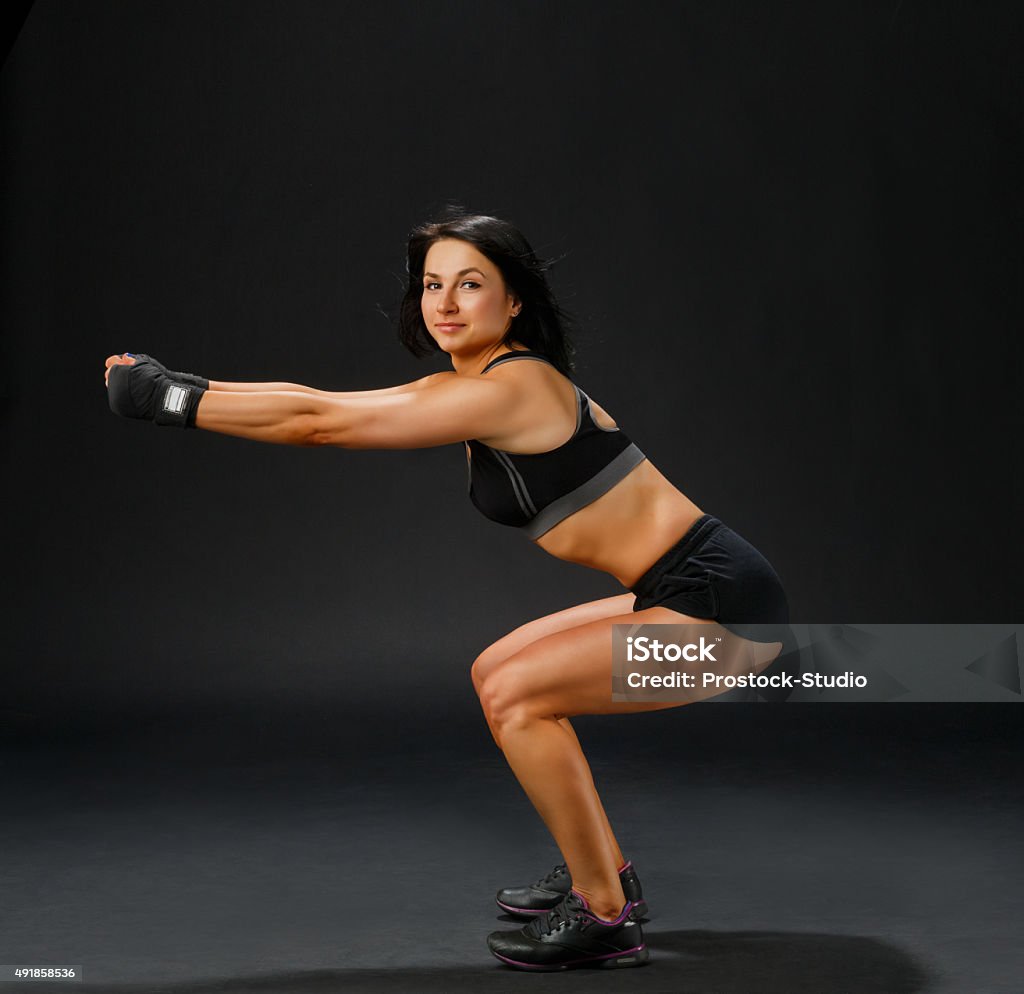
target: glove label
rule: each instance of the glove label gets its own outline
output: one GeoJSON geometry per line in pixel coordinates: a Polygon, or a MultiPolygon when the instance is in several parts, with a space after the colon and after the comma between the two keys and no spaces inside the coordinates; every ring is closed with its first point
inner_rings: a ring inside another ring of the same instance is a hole
{"type": "Polygon", "coordinates": [[[164,394],[162,406],[164,412],[175,414],[180,414],[184,408],[188,394],[187,388],[174,384],[168,386],[164,394]]]}

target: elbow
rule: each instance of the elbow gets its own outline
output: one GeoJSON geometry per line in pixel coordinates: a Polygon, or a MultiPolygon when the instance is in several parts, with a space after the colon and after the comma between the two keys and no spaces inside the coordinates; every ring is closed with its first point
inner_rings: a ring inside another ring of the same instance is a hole
{"type": "Polygon", "coordinates": [[[312,431],[304,436],[303,440],[299,444],[309,447],[315,447],[338,446],[339,444],[328,431],[312,431]]]}
{"type": "Polygon", "coordinates": [[[316,404],[314,409],[306,412],[294,420],[295,444],[312,447],[338,447],[348,449],[362,449],[379,447],[379,426],[373,416],[367,412],[353,409],[353,405],[331,404],[316,404]]]}
{"type": "Polygon", "coordinates": [[[348,447],[346,440],[347,431],[335,419],[326,417],[321,414],[307,414],[295,419],[290,427],[290,444],[306,447],[348,447]]]}

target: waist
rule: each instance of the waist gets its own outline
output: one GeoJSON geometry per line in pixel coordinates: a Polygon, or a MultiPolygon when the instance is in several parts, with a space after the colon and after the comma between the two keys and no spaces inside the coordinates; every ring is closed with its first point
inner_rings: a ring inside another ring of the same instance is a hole
{"type": "Polygon", "coordinates": [[[558,558],[607,573],[628,589],[658,555],[701,515],[701,509],[669,482],[649,461],[645,460],[611,491],[563,521],[535,541],[546,552],[558,558]]]}
{"type": "Polygon", "coordinates": [[[706,541],[706,539],[723,524],[718,518],[708,513],[703,513],[691,524],[685,533],[652,564],[629,588],[634,593],[639,597],[646,597],[653,593],[663,575],[674,566],[687,558],[706,541]]]}

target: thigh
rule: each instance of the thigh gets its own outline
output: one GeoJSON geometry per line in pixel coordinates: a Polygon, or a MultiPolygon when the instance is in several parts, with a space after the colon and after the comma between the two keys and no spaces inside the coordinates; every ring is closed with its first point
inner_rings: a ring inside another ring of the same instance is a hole
{"type": "MultiPolygon", "coordinates": [[[[685,701],[659,703],[649,702],[613,701],[612,696],[612,625],[707,625],[722,630],[714,620],[689,616],[660,605],[600,619],[542,637],[528,644],[493,670],[484,689],[488,709],[496,712],[525,711],[532,717],[571,717],[575,715],[635,713],[681,706],[685,701]]],[[[775,657],[782,643],[765,644],[738,638],[733,642],[729,660],[721,660],[723,672],[761,672],[775,657]]],[[[696,690],[691,701],[713,696],[721,690],[696,690]]]]}
{"type": "Polygon", "coordinates": [[[664,607],[658,606],[609,616],[537,638],[492,669],[484,690],[489,708],[497,711],[525,709],[535,716],[571,717],[575,715],[630,713],[659,710],[679,706],[683,703],[620,702],[612,700],[612,626],[650,624],[716,624],[710,620],[688,616],[664,607]]]}
{"type": "Polygon", "coordinates": [[[542,638],[605,618],[619,616],[632,610],[636,595],[627,592],[574,606],[528,622],[494,642],[480,654],[473,666],[473,680],[478,690],[494,668],[530,644],[542,638]]]}

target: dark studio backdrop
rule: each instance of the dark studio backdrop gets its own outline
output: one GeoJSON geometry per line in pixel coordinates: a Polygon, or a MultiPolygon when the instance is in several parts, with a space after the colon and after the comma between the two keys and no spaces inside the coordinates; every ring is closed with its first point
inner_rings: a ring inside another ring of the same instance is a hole
{"type": "MultiPolygon", "coordinates": [[[[369,738],[423,749],[419,729],[449,730],[471,749],[492,750],[468,677],[471,661],[487,644],[528,619],[620,590],[612,579],[554,560],[472,509],[461,446],[402,452],[307,451],[117,420],[107,409],[101,363],[110,352],[139,351],[216,379],[296,381],[343,391],[393,385],[446,367],[443,357],[419,362],[400,347],[392,319],[403,287],[405,234],[450,201],[513,220],[554,267],[553,286],[580,323],[576,382],[610,412],[677,487],[762,549],[785,581],[794,622],[1018,622],[1021,611],[1020,531],[1021,13],[1010,3],[553,3],[35,2],[2,71],[3,433],[6,580],[1,715],[7,737],[44,746],[262,714],[261,729],[316,726],[361,750],[369,738]]],[[[636,718],[669,745],[699,726],[705,763],[736,738],[792,727],[838,750],[876,738],[882,749],[989,743],[1001,763],[1019,743],[1011,706],[889,706],[734,709],[707,719],[681,711],[636,718]]]]}
{"type": "Polygon", "coordinates": [[[577,381],[617,418],[671,481],[762,549],[784,579],[796,622],[1013,622],[1021,608],[1019,430],[1020,19],[1009,5],[851,4],[455,4],[226,3],[35,3],[3,71],[4,415],[7,561],[5,703],[20,719],[255,697],[371,698],[464,695],[470,661],[490,640],[530,618],[619,589],[614,580],[556,561],[479,515],[467,501],[462,446],[407,452],[301,451],[115,420],[106,407],[101,362],[110,352],[143,351],[217,379],[284,379],[337,389],[378,388],[446,367],[444,357],[417,362],[398,344],[391,320],[402,287],[404,234],[450,199],[515,221],[542,255],[559,258],[552,282],[580,322],[577,381]]]}

